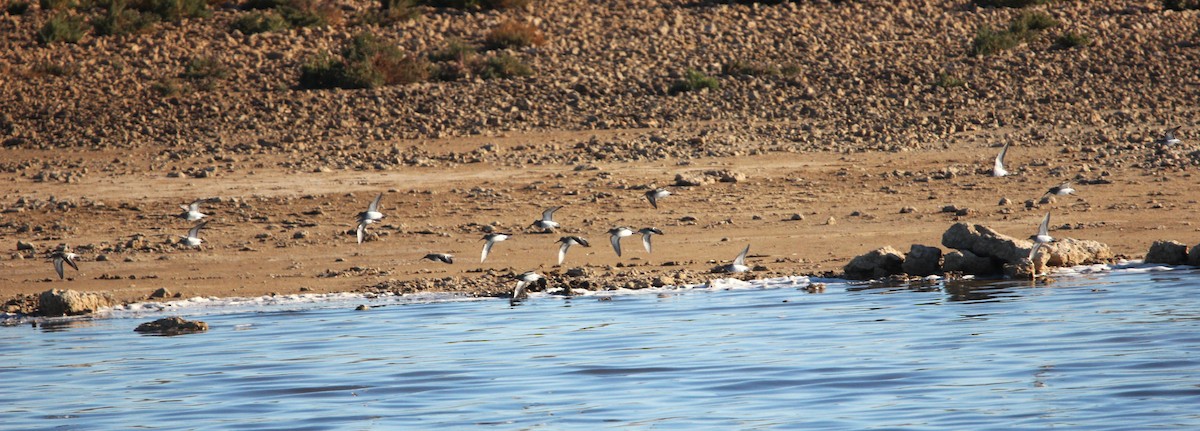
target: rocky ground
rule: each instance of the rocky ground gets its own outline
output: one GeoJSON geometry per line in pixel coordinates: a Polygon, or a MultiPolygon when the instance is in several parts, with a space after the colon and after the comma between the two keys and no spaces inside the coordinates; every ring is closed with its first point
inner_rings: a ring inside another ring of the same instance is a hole
{"type": "Polygon", "coordinates": [[[530,7],[495,12],[423,8],[419,19],[383,25],[362,23],[375,3],[334,1],[347,19],[337,25],[242,36],[228,25],[244,12],[231,4],[215,7],[212,16],[160,24],[145,34],[85,37],[78,43],[39,44],[33,35],[53,14],[34,5],[27,13],[0,17],[0,241],[11,246],[0,261],[0,297],[15,298],[54,288],[109,292],[119,301],[142,300],[161,287],[181,296],[346,291],[457,291],[487,295],[510,291],[509,273],[539,270],[554,283],[593,289],[704,282],[710,268],[730,260],[748,243],[754,277],[839,271],[852,257],[880,246],[938,245],[942,233],[956,221],[985,224],[1015,237],[1031,235],[1046,210],[1054,213],[1054,235],[1107,242],[1118,255],[1138,258],[1158,238],[1196,243],[1194,174],[1200,159],[1199,110],[1200,11],[1165,11],[1157,1],[1061,2],[1035,8],[1061,23],[1026,43],[994,56],[969,56],[972,39],[980,26],[1004,27],[1024,9],[977,8],[964,1],[807,1],[769,5],[693,1],[535,2],[530,7]],[[511,19],[531,24],[543,33],[546,43],[510,51],[535,71],[531,77],[486,80],[475,78],[358,90],[306,90],[296,87],[300,67],[311,55],[340,48],[352,35],[365,31],[385,37],[411,53],[428,54],[455,38],[475,44],[493,27],[511,19]],[[202,250],[177,244],[191,224],[173,217],[181,205],[202,197],[211,216],[202,250]],[[604,233],[615,225],[662,228],[652,255],[641,249],[637,236],[624,239],[624,258],[615,256],[604,233]],[[229,72],[213,85],[192,89],[180,75],[189,60],[213,58],[229,72]],[[354,216],[382,191],[385,220],[370,227],[366,243],[354,244],[354,216]],[[65,242],[80,254],[80,270],[59,281],[44,253],[65,242]],[[717,78],[718,89],[671,94],[670,87],[690,68],[717,78]],[[540,234],[527,226],[547,207],[561,205],[561,234],[540,234]],[[571,249],[564,267],[555,266],[556,240],[563,233],[586,237],[593,247],[571,249]],[[484,232],[514,232],[482,265],[477,259],[484,232]],[[1037,203],[1047,187],[1073,179],[1079,196],[1037,203]],[[1007,142],[1010,177],[989,177],[992,157],[1007,142]],[[1090,36],[1091,45],[1065,49],[1054,40],[1069,31],[1090,36]],[[641,194],[666,185],[674,192],[653,210],[641,194]],[[454,253],[454,266],[420,260],[428,252],[454,253]],[[1177,126],[1181,145],[1155,143],[1165,130],[1177,126]],[[153,87],[178,80],[185,89],[165,96],[153,87]]]}

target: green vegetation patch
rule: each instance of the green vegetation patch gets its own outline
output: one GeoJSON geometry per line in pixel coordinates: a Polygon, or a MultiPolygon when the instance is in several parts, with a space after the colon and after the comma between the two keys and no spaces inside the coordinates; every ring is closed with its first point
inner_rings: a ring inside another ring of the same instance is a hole
{"type": "Polygon", "coordinates": [[[719,89],[720,85],[717,79],[706,75],[694,69],[688,69],[685,73],[683,78],[673,83],[668,90],[669,94],[676,95],[684,92],[688,92],[706,89],[713,90],[719,89]]]}
{"type": "Polygon", "coordinates": [[[987,7],[996,7],[1019,8],[1053,3],[1058,0],[973,0],[973,2],[976,6],[987,7]]]}
{"type": "Polygon", "coordinates": [[[970,53],[975,56],[989,56],[1015,47],[1036,38],[1042,30],[1058,26],[1059,22],[1046,14],[1035,12],[1030,13],[1023,13],[1012,21],[1007,30],[996,30],[988,26],[981,27],[977,32],[972,42],[970,53]]]}
{"type": "Polygon", "coordinates": [[[311,89],[338,88],[354,89],[359,88],[373,88],[385,85],[398,85],[426,81],[431,73],[431,65],[422,57],[404,54],[397,46],[369,33],[360,33],[352,38],[349,44],[343,49],[341,58],[335,58],[326,52],[309,60],[301,69],[300,87],[311,89]]]}
{"type": "Polygon", "coordinates": [[[36,37],[39,42],[44,44],[48,44],[56,42],[77,43],[87,31],[87,25],[83,17],[63,12],[58,12],[48,20],[37,32],[36,37]]]}
{"type": "Polygon", "coordinates": [[[487,34],[484,39],[484,44],[487,49],[502,49],[519,48],[536,45],[540,45],[544,42],[544,38],[540,32],[532,25],[511,20],[502,23],[487,34]]]}

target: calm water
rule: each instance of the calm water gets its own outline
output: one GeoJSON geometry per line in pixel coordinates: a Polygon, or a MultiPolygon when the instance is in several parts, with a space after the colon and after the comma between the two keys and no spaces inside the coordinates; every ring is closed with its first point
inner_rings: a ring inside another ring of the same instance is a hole
{"type": "Polygon", "coordinates": [[[903,288],[830,283],[825,293],[808,294],[784,279],[763,285],[728,284],[735,290],[708,289],[565,299],[541,296],[514,308],[504,300],[413,303],[377,300],[370,311],[352,311],[365,300],[221,307],[185,306],[173,313],[203,319],[213,326],[209,333],[174,337],[140,336],[131,330],[162,313],[118,312],[115,318],[51,325],[0,328],[0,430],[209,429],[265,430],[452,429],[892,429],[931,430],[1037,429],[1197,429],[1200,420],[1200,273],[1194,270],[1152,271],[1136,269],[1061,278],[1047,288],[1012,282],[903,288]]]}

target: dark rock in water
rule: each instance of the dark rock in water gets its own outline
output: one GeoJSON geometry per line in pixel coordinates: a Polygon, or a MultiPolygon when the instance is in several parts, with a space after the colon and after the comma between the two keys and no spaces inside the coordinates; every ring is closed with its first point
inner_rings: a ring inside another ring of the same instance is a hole
{"type": "Polygon", "coordinates": [[[1039,272],[1038,269],[1039,265],[1032,261],[1026,260],[1019,263],[1013,263],[1003,264],[1004,275],[1013,279],[1034,279],[1039,272]]]}
{"type": "Polygon", "coordinates": [[[1192,247],[1189,251],[1188,256],[1188,265],[1196,266],[1200,266],[1200,245],[1192,247]]]}
{"type": "Polygon", "coordinates": [[[943,270],[947,272],[959,272],[964,274],[977,275],[991,275],[1001,273],[1001,265],[990,258],[977,255],[968,250],[957,250],[944,254],[944,261],[943,270]]]}
{"type": "Polygon", "coordinates": [[[185,320],[179,317],[170,317],[144,323],[135,328],[135,332],[168,336],[180,335],[194,333],[204,332],[208,330],[207,323],[200,321],[191,321],[185,320]]]}
{"type": "Polygon", "coordinates": [[[370,310],[370,307],[364,304],[360,304],[354,309],[357,311],[365,311],[370,310]]]}
{"type": "Polygon", "coordinates": [[[44,316],[80,315],[92,313],[101,308],[110,306],[114,304],[112,297],[107,293],[78,292],[71,290],[64,290],[54,289],[40,293],[39,300],[38,314],[44,316]]]}
{"type": "Polygon", "coordinates": [[[942,251],[940,248],[921,245],[913,244],[905,257],[901,267],[904,273],[917,276],[925,276],[937,274],[941,272],[942,251]]]}
{"type": "Polygon", "coordinates": [[[845,276],[851,279],[862,280],[886,277],[890,275],[903,273],[902,267],[904,260],[903,254],[890,246],[886,246],[856,257],[844,267],[845,276]]]}
{"type": "Polygon", "coordinates": [[[1176,241],[1162,241],[1160,240],[1153,243],[1146,255],[1145,259],[1145,263],[1158,263],[1170,265],[1179,265],[1186,264],[1189,259],[1186,245],[1176,241]]]}

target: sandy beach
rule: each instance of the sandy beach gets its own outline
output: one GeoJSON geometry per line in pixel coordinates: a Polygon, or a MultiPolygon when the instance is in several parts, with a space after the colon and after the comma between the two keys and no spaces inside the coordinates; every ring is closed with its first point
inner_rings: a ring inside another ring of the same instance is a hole
{"type": "Polygon", "coordinates": [[[0,299],[18,298],[52,289],[109,292],[119,301],[143,300],[160,287],[183,297],[370,291],[451,291],[491,296],[512,290],[506,274],[535,270],[555,280],[586,279],[592,289],[704,282],[748,244],[752,278],[838,272],[852,257],[882,246],[939,245],[942,233],[955,222],[980,223],[1020,238],[1032,235],[1045,212],[1052,212],[1054,236],[1101,241],[1123,258],[1139,259],[1156,239],[1200,243],[1193,221],[1197,209],[1198,122],[1200,11],[1166,11],[1155,1],[1061,2],[1027,9],[983,8],[952,1],[738,4],[646,0],[601,7],[581,2],[468,12],[424,7],[422,18],[385,25],[355,23],[375,3],[334,1],[348,18],[341,24],[250,35],[230,32],[229,23],[247,11],[216,5],[211,17],[163,23],[148,32],[124,36],[86,36],[78,43],[38,43],[33,35],[52,13],[36,9],[0,21],[0,113],[0,242],[0,299]],[[506,50],[532,66],[532,76],[503,79],[470,78],[365,89],[296,89],[300,65],[316,52],[337,49],[356,32],[371,31],[414,53],[430,52],[451,37],[472,42],[506,19],[530,23],[544,35],[544,44],[506,50]],[[1045,34],[997,55],[975,56],[967,52],[979,26],[1001,27],[1028,10],[1048,14],[1060,23],[1045,34]],[[149,87],[179,73],[196,56],[211,56],[229,72],[214,87],[161,96],[149,87]],[[199,250],[176,244],[193,224],[175,217],[196,198],[210,217],[199,250]],[[638,235],[623,239],[624,257],[615,256],[605,232],[615,226],[660,228],[652,254],[642,249],[638,235]],[[670,87],[689,68],[717,78],[720,88],[671,94],[670,87]],[[355,218],[381,192],[383,219],[356,245],[355,218]],[[67,243],[81,256],[61,281],[44,253],[67,243]],[[561,235],[581,235],[592,247],[572,247],[562,267],[554,264],[561,235]],[[528,226],[552,205],[562,229],[544,234],[528,226]],[[728,71],[734,61],[797,70],[749,75],[728,71]],[[1049,187],[1072,180],[1078,194],[1036,203],[1049,187]],[[484,233],[513,233],[480,264],[484,233]],[[992,160],[1007,142],[1009,177],[991,177],[992,160]],[[1087,34],[1091,44],[1064,49],[1055,38],[1066,31],[1087,34]],[[658,186],[672,191],[654,210],[643,194],[658,186]],[[455,254],[453,266],[421,259],[432,252],[455,254]],[[1178,126],[1179,145],[1155,143],[1167,129],[1178,126]],[[63,74],[45,72],[48,64],[69,67],[63,74]],[[964,82],[946,86],[945,75],[964,82]]]}

